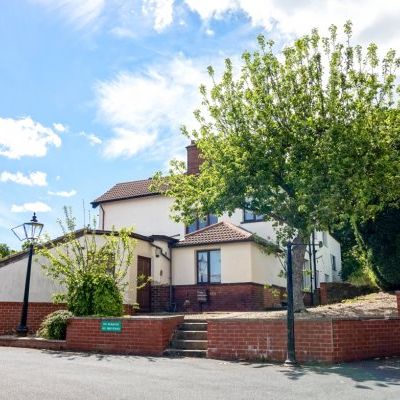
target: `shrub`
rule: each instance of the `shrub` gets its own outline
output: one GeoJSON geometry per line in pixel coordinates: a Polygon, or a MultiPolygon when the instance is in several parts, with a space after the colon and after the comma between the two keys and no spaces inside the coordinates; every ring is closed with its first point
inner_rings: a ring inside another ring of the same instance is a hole
{"type": "Polygon", "coordinates": [[[375,219],[364,224],[359,228],[359,233],[366,249],[369,262],[377,283],[380,288],[384,290],[400,290],[400,209],[394,208],[388,208],[377,215],[375,219]]]}
{"type": "Polygon", "coordinates": [[[42,323],[38,331],[38,335],[45,338],[50,339],[61,340],[65,340],[66,336],[66,332],[68,319],[74,316],[70,311],[64,310],[58,310],[48,315],[42,323]]]}
{"type": "Polygon", "coordinates": [[[47,275],[59,282],[67,290],[63,293],[57,294],[54,298],[56,302],[67,303],[68,308],[74,315],[79,316],[99,315],[104,316],[121,316],[123,312],[123,294],[127,285],[126,275],[128,267],[133,264],[134,256],[135,240],[132,236],[132,229],[123,229],[106,233],[100,237],[95,229],[90,227],[85,228],[82,235],[82,231],[76,231],[76,221],[69,208],[64,208],[65,218],[65,223],[59,222],[64,234],[61,240],[54,242],[48,241],[37,248],[35,252],[46,260],[42,264],[47,275]]]}

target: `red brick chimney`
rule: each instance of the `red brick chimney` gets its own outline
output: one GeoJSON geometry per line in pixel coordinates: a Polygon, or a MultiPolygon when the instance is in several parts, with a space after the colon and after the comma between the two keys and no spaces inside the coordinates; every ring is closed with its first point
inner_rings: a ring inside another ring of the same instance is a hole
{"type": "Polygon", "coordinates": [[[187,173],[190,174],[198,174],[199,172],[199,168],[203,161],[202,157],[201,157],[199,149],[197,147],[196,143],[192,140],[190,145],[186,147],[187,151],[187,173]]]}

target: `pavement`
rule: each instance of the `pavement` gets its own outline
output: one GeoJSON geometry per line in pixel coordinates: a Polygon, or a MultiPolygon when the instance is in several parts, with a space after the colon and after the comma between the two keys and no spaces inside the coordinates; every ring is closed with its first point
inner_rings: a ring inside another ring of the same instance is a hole
{"type": "Polygon", "coordinates": [[[0,400],[76,400],[109,399],[116,400],[155,399],[159,400],[238,399],[288,400],[295,399],[375,400],[400,399],[400,358],[367,361],[329,366],[315,365],[291,368],[276,364],[236,362],[229,362],[207,359],[181,358],[160,358],[77,353],[1,347],[0,352],[0,400]]]}

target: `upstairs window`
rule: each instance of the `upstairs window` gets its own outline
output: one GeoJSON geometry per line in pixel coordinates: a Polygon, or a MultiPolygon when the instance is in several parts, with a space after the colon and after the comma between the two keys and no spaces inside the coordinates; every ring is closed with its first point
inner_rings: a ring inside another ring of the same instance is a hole
{"type": "Polygon", "coordinates": [[[260,214],[258,214],[253,211],[248,209],[244,209],[243,212],[243,221],[246,222],[255,222],[264,221],[264,216],[260,214]]]}
{"type": "Polygon", "coordinates": [[[186,227],[186,234],[188,234],[196,231],[218,222],[218,217],[213,214],[209,214],[205,217],[201,218],[197,218],[193,223],[186,227]]]}
{"type": "Polygon", "coordinates": [[[328,235],[326,231],[323,231],[322,234],[322,241],[324,246],[327,247],[328,247],[328,235]]]}
{"type": "Polygon", "coordinates": [[[336,258],[335,256],[331,254],[330,256],[331,262],[331,266],[333,271],[336,271],[337,267],[336,266],[336,258]]]}
{"type": "Polygon", "coordinates": [[[211,250],[207,251],[197,251],[197,281],[199,284],[216,283],[221,283],[221,257],[220,250],[211,250]]]}

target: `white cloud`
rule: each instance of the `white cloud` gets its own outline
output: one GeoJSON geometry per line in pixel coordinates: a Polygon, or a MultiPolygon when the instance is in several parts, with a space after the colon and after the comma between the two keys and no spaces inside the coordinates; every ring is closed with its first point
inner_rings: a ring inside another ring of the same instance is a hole
{"type": "Polygon", "coordinates": [[[62,124],[60,123],[53,123],[53,128],[57,131],[61,133],[64,132],[68,131],[68,128],[62,124]]]}
{"type": "Polygon", "coordinates": [[[21,205],[19,205],[13,204],[11,208],[11,212],[15,213],[26,212],[30,211],[31,212],[49,212],[51,211],[51,207],[45,203],[41,202],[28,202],[30,203],[25,203],[21,205]]]}
{"type": "Polygon", "coordinates": [[[32,120],[31,117],[25,117],[20,119],[4,118],[0,118],[0,155],[13,159],[18,159],[25,156],[42,157],[46,155],[49,146],[61,147],[61,139],[52,129],[44,126],[39,123],[32,120]]]}
{"type": "Polygon", "coordinates": [[[21,172],[11,173],[6,171],[0,172],[0,182],[8,182],[8,181],[23,185],[34,186],[47,186],[47,174],[43,172],[37,171],[28,174],[30,175],[25,175],[21,172]]]}
{"type": "Polygon", "coordinates": [[[66,18],[67,21],[75,26],[79,29],[93,25],[100,17],[105,7],[106,1],[104,0],[33,0],[33,1],[46,7],[51,11],[59,13],[66,18]]]}
{"type": "Polygon", "coordinates": [[[179,130],[180,125],[185,124],[193,125],[194,119],[192,114],[194,109],[200,105],[200,96],[197,89],[200,84],[208,81],[208,77],[205,71],[206,61],[198,62],[181,57],[177,57],[165,64],[158,64],[150,67],[142,73],[121,73],[112,80],[100,82],[96,86],[97,95],[98,117],[113,128],[114,137],[105,142],[104,153],[106,157],[131,156],[159,142],[164,142],[168,149],[168,139],[159,135],[180,135],[179,130]]]}
{"type": "Polygon", "coordinates": [[[309,33],[312,28],[316,27],[325,32],[332,23],[342,26],[346,20],[351,19],[357,34],[354,39],[365,44],[373,40],[386,47],[399,47],[397,39],[400,33],[400,2],[396,0],[381,1],[378,5],[376,0],[365,0],[361,2],[357,0],[326,0],[322,1],[316,0],[268,0],[264,1],[256,0],[201,0],[184,0],[188,7],[206,21],[213,19],[221,19],[233,13],[241,12],[248,16],[253,26],[261,26],[269,31],[275,27],[280,34],[287,38],[291,38],[309,33]]]}
{"type": "Polygon", "coordinates": [[[173,8],[174,0],[143,0],[142,11],[144,15],[154,15],[154,29],[159,33],[173,22],[173,8]]]}
{"type": "Polygon", "coordinates": [[[77,193],[77,191],[73,189],[74,190],[66,191],[58,191],[56,192],[52,191],[48,191],[48,194],[52,196],[65,197],[72,197],[76,195],[77,193]]]}
{"type": "Polygon", "coordinates": [[[93,146],[98,145],[102,143],[102,141],[99,137],[94,134],[89,134],[85,132],[81,131],[83,132],[80,132],[80,136],[84,137],[88,140],[90,145],[93,146]]]}

